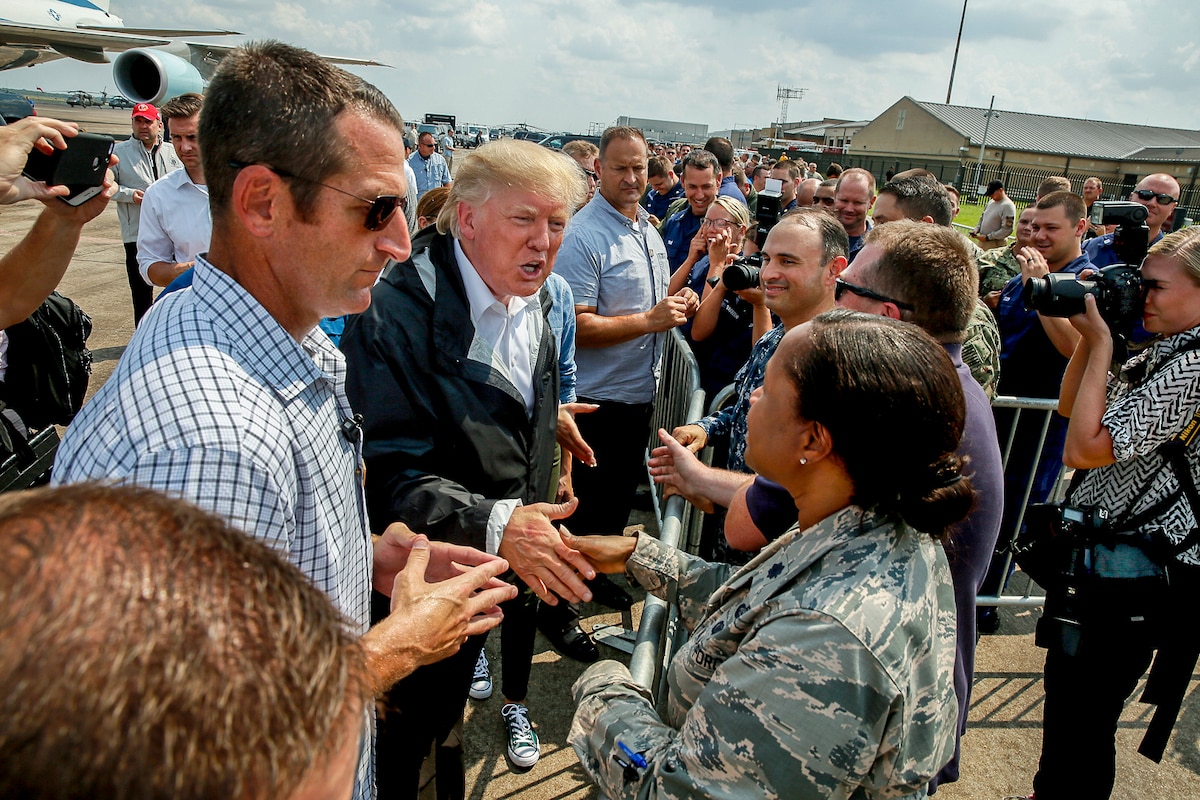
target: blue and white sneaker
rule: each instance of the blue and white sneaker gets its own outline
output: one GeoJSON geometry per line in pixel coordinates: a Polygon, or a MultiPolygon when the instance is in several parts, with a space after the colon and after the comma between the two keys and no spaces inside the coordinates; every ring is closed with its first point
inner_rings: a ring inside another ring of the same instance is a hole
{"type": "Polygon", "coordinates": [[[526,706],[520,703],[510,703],[503,706],[502,713],[506,728],[507,740],[506,756],[516,767],[529,768],[535,765],[540,757],[540,742],[530,723],[526,706]]]}

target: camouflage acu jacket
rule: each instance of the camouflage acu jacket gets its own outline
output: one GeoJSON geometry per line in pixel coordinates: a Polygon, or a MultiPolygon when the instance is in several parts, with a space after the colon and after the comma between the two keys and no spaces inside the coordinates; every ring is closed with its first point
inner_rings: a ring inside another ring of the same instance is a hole
{"type": "Polygon", "coordinates": [[[1005,247],[984,252],[977,260],[980,273],[980,283],[979,294],[981,298],[992,291],[1001,291],[1010,279],[1021,273],[1020,266],[1016,259],[1014,249],[1017,245],[1013,243],[1005,247]]]}
{"type": "Polygon", "coordinates": [[[733,574],[730,565],[705,563],[643,535],[626,569],[655,595],[676,603],[692,637],[670,664],[666,719],[658,717],[645,689],[633,682],[625,666],[611,661],[597,663],[580,677],[573,690],[579,705],[569,738],[589,775],[609,798],[875,798],[924,797],[928,780],[953,754],[956,703],[952,685],[955,637],[954,600],[945,555],[927,536],[857,507],[847,507],[804,532],[794,528],[733,574]],[[649,765],[633,776],[616,761],[617,741],[643,754],[649,765]]]}

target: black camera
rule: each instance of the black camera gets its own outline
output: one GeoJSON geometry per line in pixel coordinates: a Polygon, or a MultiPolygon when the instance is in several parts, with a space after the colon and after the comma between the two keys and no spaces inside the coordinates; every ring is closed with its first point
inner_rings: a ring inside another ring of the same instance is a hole
{"type": "Polygon", "coordinates": [[[1100,314],[1115,333],[1131,330],[1134,322],[1141,317],[1144,303],[1144,290],[1139,269],[1149,247],[1149,230],[1145,222],[1148,216],[1147,207],[1128,201],[1095,201],[1089,219],[1092,224],[1117,225],[1113,238],[1113,245],[1120,261],[1096,272],[1087,280],[1081,280],[1070,274],[1054,274],[1028,280],[1022,291],[1024,309],[1036,311],[1046,316],[1067,317],[1085,312],[1084,296],[1090,294],[1095,297],[1100,314]]]}
{"type": "Polygon", "coordinates": [[[1138,203],[1130,201],[1094,201],[1090,211],[1089,222],[1095,225],[1140,225],[1148,219],[1148,208],[1138,203]]]}
{"type": "Polygon", "coordinates": [[[1110,529],[1110,516],[1107,509],[1095,506],[1074,506],[1063,504],[1031,504],[1026,511],[1026,525],[1021,535],[1028,538],[1028,546],[1023,549],[1014,546],[1014,554],[1023,570],[1048,591],[1045,610],[1037,625],[1035,643],[1039,647],[1057,648],[1070,655],[1076,654],[1080,643],[1081,619],[1080,588],[1092,572],[1091,546],[1100,543],[1112,545],[1115,533],[1110,529]]]}
{"type": "Polygon", "coordinates": [[[722,272],[721,281],[729,291],[736,291],[758,287],[760,283],[761,267],[763,260],[761,252],[746,256],[738,257],[722,272]]]}
{"type": "Polygon", "coordinates": [[[1089,279],[1078,279],[1071,273],[1053,273],[1041,278],[1030,278],[1021,292],[1025,310],[1033,310],[1046,316],[1067,317],[1085,312],[1084,296],[1091,294],[1095,297],[1100,314],[1110,326],[1131,322],[1141,317],[1144,299],[1140,269],[1126,264],[1113,264],[1094,273],[1089,279]]]}
{"type": "Polygon", "coordinates": [[[729,291],[736,291],[759,287],[763,259],[761,250],[770,231],[783,214],[781,192],[773,187],[758,193],[755,221],[755,233],[754,240],[760,252],[738,258],[722,272],[721,281],[729,291]]]}
{"type": "Polygon", "coordinates": [[[755,218],[755,243],[761,249],[770,231],[778,221],[783,213],[781,192],[773,188],[768,188],[758,193],[755,218]]]}
{"type": "Polygon", "coordinates": [[[1055,505],[1056,518],[1050,521],[1055,535],[1085,541],[1090,541],[1096,538],[1097,533],[1106,531],[1109,520],[1109,513],[1107,509],[1094,506],[1081,506],[1055,505]]]}

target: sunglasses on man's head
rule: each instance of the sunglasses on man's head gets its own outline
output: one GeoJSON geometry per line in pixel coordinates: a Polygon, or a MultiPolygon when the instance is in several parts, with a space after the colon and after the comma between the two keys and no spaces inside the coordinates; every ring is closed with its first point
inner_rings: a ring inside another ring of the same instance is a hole
{"type": "MultiPolygon", "coordinates": [[[[263,166],[281,177],[309,183],[338,192],[368,205],[364,226],[368,230],[374,232],[386,226],[398,208],[406,213],[408,204],[407,197],[395,195],[382,195],[372,199],[364,198],[342,189],[277,168],[264,164],[263,166]]],[[[248,162],[229,161],[229,166],[239,170],[252,165],[248,162]]]]}
{"type": "Polygon", "coordinates": [[[1177,202],[1178,199],[1171,196],[1165,193],[1157,193],[1153,191],[1145,189],[1134,190],[1136,196],[1145,201],[1155,198],[1160,205],[1167,205],[1177,202]]]}
{"type": "Polygon", "coordinates": [[[835,301],[840,301],[845,292],[883,303],[890,303],[902,309],[911,311],[915,309],[911,304],[891,298],[864,287],[850,283],[838,277],[835,281],[835,301]]]}

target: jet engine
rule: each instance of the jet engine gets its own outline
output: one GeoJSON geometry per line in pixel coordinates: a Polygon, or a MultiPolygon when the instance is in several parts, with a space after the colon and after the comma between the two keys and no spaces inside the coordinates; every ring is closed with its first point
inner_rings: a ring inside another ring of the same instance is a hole
{"type": "Polygon", "coordinates": [[[188,92],[203,92],[206,82],[197,68],[189,61],[162,50],[141,48],[124,51],[115,58],[113,68],[114,81],[120,93],[135,103],[144,102],[155,104],[188,92]]]}

